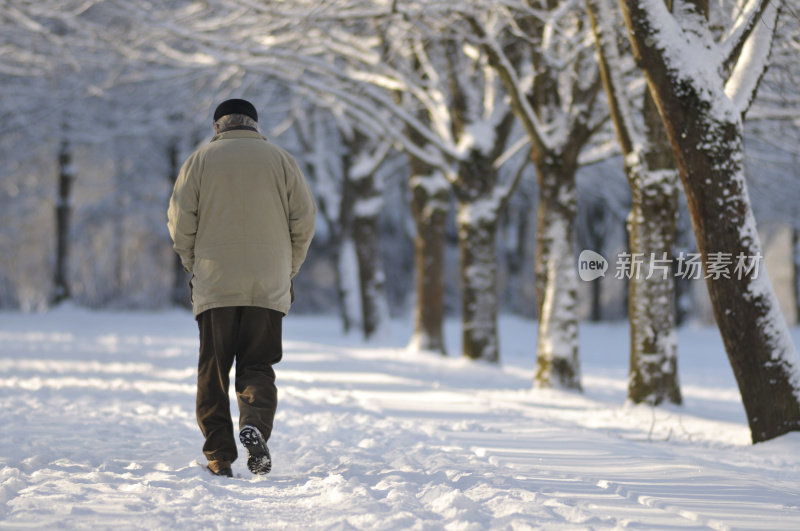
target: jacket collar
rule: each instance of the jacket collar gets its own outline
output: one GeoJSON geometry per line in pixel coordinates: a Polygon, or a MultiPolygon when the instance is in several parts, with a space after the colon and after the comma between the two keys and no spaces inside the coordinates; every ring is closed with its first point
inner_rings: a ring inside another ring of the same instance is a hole
{"type": "Polygon", "coordinates": [[[214,136],[211,140],[211,142],[222,139],[252,138],[267,140],[267,138],[262,135],[257,131],[248,127],[247,129],[229,129],[221,133],[214,136]]]}

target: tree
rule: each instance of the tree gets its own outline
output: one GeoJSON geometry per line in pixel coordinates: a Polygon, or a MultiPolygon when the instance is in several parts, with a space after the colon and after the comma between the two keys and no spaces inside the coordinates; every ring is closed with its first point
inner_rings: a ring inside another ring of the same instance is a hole
{"type": "Polygon", "coordinates": [[[637,96],[644,102],[637,107],[627,89],[629,85],[623,74],[623,58],[617,45],[615,10],[607,0],[588,0],[587,4],[598,51],[600,71],[623,156],[625,170],[632,193],[632,205],[627,221],[629,240],[629,258],[632,263],[627,272],[629,283],[630,363],[628,398],[637,403],[659,404],[665,400],[678,404],[682,401],[678,380],[674,306],[673,245],[677,221],[678,199],[678,179],[671,153],[657,110],[648,92],[637,96]]]}
{"type": "Polygon", "coordinates": [[[358,275],[361,298],[361,319],[364,336],[367,340],[388,326],[389,312],[384,285],[385,275],[379,250],[378,220],[383,206],[382,192],[378,169],[384,162],[391,148],[390,144],[383,142],[371,142],[360,132],[356,130],[345,136],[345,158],[346,180],[353,190],[353,237],[358,263],[358,275]]]}
{"type": "Polygon", "coordinates": [[[319,107],[311,105],[306,99],[298,97],[293,101],[291,112],[294,130],[304,154],[298,159],[310,181],[316,197],[320,215],[326,226],[335,266],[339,313],[345,334],[360,326],[363,313],[359,294],[358,266],[353,235],[353,193],[351,184],[346,178],[347,174],[342,135],[345,127],[336,116],[319,107]]]}
{"type": "Polygon", "coordinates": [[[800,229],[796,228],[792,228],[792,264],[795,304],[795,310],[796,316],[795,320],[796,324],[800,324],[800,229]]]}
{"type": "Polygon", "coordinates": [[[56,261],[53,284],[54,284],[53,304],[57,305],[70,298],[71,294],[68,276],[68,263],[71,208],[71,189],[75,177],[71,151],[67,133],[65,130],[58,156],[58,197],[55,208],[56,230],[56,261]]]}
{"type": "Polygon", "coordinates": [[[535,385],[543,387],[559,387],[580,389],[580,368],[578,348],[577,279],[575,268],[574,233],[576,206],[575,178],[582,149],[604,121],[596,116],[595,104],[600,85],[584,11],[577,1],[565,0],[541,3],[524,1],[510,3],[510,8],[497,10],[497,15],[480,16],[480,1],[465,15],[490,64],[502,81],[515,114],[523,125],[528,137],[532,162],[536,168],[539,187],[536,262],[537,302],[539,321],[535,385]]]}
{"type": "Polygon", "coordinates": [[[671,13],[661,0],[620,0],[636,62],[643,71],[671,143],[689,205],[714,314],[740,390],[754,443],[800,429],[800,370],[796,352],[771,285],[761,265],[761,247],[745,181],[743,132],[743,117],[752,102],[768,62],[779,6],[768,0],[752,0],[746,3],[720,41],[715,39],[708,21],[708,3],[703,0],[687,0],[671,13]],[[729,273],[724,266],[733,266],[729,273]]]}
{"type": "MultiPolygon", "coordinates": [[[[497,362],[497,301],[494,239],[498,215],[519,179],[521,171],[501,180],[498,172],[513,121],[492,72],[476,49],[454,38],[452,34],[432,31],[425,6],[350,2],[346,9],[333,12],[320,7],[310,19],[306,8],[279,11],[284,20],[292,17],[306,29],[301,42],[293,42],[282,53],[274,47],[269,49],[269,58],[280,56],[281,61],[264,65],[262,57],[258,58],[263,69],[317,93],[319,101],[331,100],[330,105],[360,122],[363,127],[389,139],[433,171],[413,177],[414,187],[424,187],[416,199],[427,198],[426,205],[414,207],[420,212],[441,206],[443,175],[457,199],[461,263],[463,355],[497,362]],[[301,66],[302,76],[295,75],[301,66]]],[[[416,217],[426,231],[444,218],[438,215],[416,217]]],[[[417,302],[436,296],[436,282],[417,284],[425,289],[434,287],[417,302]]],[[[279,42],[290,42],[293,36],[273,35],[279,42]]],[[[275,8],[264,6],[261,13],[268,17],[275,8]]],[[[417,247],[422,252],[431,247],[422,245],[417,247]]],[[[426,257],[416,261],[424,265],[426,257]]]]}
{"type": "MultiPolygon", "coordinates": [[[[451,191],[449,182],[441,170],[414,156],[409,156],[411,200],[411,211],[416,229],[414,238],[415,260],[415,284],[416,300],[414,314],[414,331],[408,347],[414,351],[428,351],[446,354],[446,348],[443,330],[445,312],[444,301],[444,269],[445,225],[451,191]]],[[[425,145],[425,140],[410,127],[408,133],[412,141],[421,147],[425,145]]]]}

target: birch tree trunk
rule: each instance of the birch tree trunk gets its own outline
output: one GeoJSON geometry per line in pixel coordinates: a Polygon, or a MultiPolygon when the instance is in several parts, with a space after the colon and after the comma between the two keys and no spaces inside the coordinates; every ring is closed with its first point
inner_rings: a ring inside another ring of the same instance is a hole
{"type": "Polygon", "coordinates": [[[577,280],[573,246],[576,209],[575,164],[565,163],[563,157],[551,155],[543,160],[536,158],[539,183],[539,199],[535,266],[539,323],[535,385],[543,388],[556,387],[571,389],[581,389],[578,343],[577,300],[577,280]]]}
{"type": "MultiPolygon", "coordinates": [[[[652,0],[622,0],[623,12],[637,63],[643,69],[672,145],[692,217],[698,247],[706,273],[706,281],[715,317],[740,390],[754,442],[764,441],[800,428],[800,374],[796,352],[770,283],[761,263],[762,251],[745,183],[742,111],[725,93],[722,78],[718,77],[716,87],[705,73],[715,65],[704,64],[701,71],[691,67],[699,62],[686,62],[684,68],[675,68],[673,59],[698,50],[679,47],[681,41],[669,41],[664,32],[664,19],[672,15],[652,0]],[[734,266],[720,274],[720,264],[734,266]]],[[[693,16],[691,23],[697,29],[704,5],[691,5],[681,16],[693,16]]]]}

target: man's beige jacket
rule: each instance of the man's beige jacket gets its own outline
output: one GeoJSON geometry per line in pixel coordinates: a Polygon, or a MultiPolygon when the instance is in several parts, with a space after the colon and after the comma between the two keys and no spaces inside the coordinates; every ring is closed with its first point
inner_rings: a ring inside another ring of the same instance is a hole
{"type": "Polygon", "coordinates": [[[230,130],[215,136],[210,143],[197,150],[185,161],[175,184],[168,211],[169,232],[185,269],[192,274],[192,303],[195,316],[211,308],[231,306],[257,306],[288,313],[291,304],[290,291],[291,280],[300,270],[314,233],[316,206],[306,180],[296,162],[287,152],[271,143],[259,133],[249,130],[230,130]]]}

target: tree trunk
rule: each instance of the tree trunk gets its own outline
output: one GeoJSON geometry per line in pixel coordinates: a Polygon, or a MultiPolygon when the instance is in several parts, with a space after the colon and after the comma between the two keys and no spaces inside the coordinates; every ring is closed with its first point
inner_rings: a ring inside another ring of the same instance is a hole
{"type": "Polygon", "coordinates": [[[455,190],[458,202],[457,220],[460,256],[460,271],[462,306],[462,354],[468,358],[494,362],[499,362],[499,352],[497,322],[498,301],[497,284],[496,235],[499,205],[494,202],[493,194],[496,172],[489,157],[474,150],[468,159],[459,164],[458,185],[455,190]]]}
{"type": "Polygon", "coordinates": [[[450,186],[443,175],[428,168],[420,168],[421,164],[411,159],[412,176],[410,180],[412,193],[411,207],[416,229],[415,241],[416,301],[414,315],[414,334],[410,343],[410,348],[415,351],[431,351],[446,354],[443,331],[444,309],[444,266],[445,224],[450,186]],[[420,173],[426,169],[432,173],[425,175],[420,173]]]}
{"type": "Polygon", "coordinates": [[[335,243],[336,248],[333,259],[336,266],[336,276],[338,299],[343,331],[345,335],[355,328],[360,328],[363,313],[361,297],[360,297],[358,257],[350,228],[348,228],[346,233],[340,234],[335,243]]]}
{"type": "Polygon", "coordinates": [[[691,69],[683,71],[672,66],[657,45],[647,12],[639,0],[623,0],[623,9],[638,65],[644,69],[650,90],[658,107],[671,143],[685,190],[714,313],[731,364],[738,383],[754,442],[765,441],[791,431],[800,431],[799,372],[796,352],[770,283],[763,269],[761,247],[745,183],[744,168],[743,129],[740,116],[730,107],[721,87],[702,86],[691,69]]]}
{"type": "MultiPolygon", "coordinates": [[[[800,430],[800,403],[798,399],[796,353],[771,285],[761,262],[763,256],[741,166],[743,149],[741,124],[717,122],[698,108],[701,121],[688,127],[693,143],[678,138],[678,149],[687,156],[681,160],[683,179],[695,228],[695,234],[707,276],[706,280],[716,320],[740,389],[754,442],[765,441],[790,431],[800,430]],[[741,260],[762,270],[752,275],[731,273],[730,278],[715,278],[708,274],[710,257],[717,263],[730,257],[736,263],[741,260]],[[719,138],[715,145],[704,145],[703,138],[719,138]]],[[[670,127],[672,134],[679,135],[682,128],[673,123],[670,127]]]]}
{"type": "Polygon", "coordinates": [[[674,299],[674,277],[672,271],[672,251],[677,223],[677,176],[668,141],[657,109],[649,93],[645,94],[640,113],[645,130],[640,129],[634,115],[636,107],[629,97],[621,75],[620,54],[616,42],[617,36],[610,6],[597,1],[589,0],[587,4],[600,60],[600,70],[610,107],[611,115],[625,160],[625,170],[632,193],[632,207],[627,219],[628,249],[630,264],[627,288],[630,329],[630,357],[628,398],[636,403],[661,404],[665,399],[675,403],[682,403],[677,374],[674,299]]]}
{"type": "Polygon", "coordinates": [[[793,280],[795,300],[795,324],[800,324],[800,229],[794,227],[792,231],[793,280]]]}
{"type": "Polygon", "coordinates": [[[472,205],[459,203],[459,222],[458,226],[462,301],[462,354],[469,358],[495,362],[499,362],[499,353],[497,323],[498,298],[497,293],[497,271],[495,241],[496,235],[496,220],[482,219],[470,219],[469,213],[472,205]]]}
{"type": "MultiPolygon", "coordinates": [[[[606,241],[606,216],[605,212],[608,206],[605,200],[599,197],[596,201],[587,205],[586,212],[587,221],[586,225],[586,238],[589,249],[602,254],[606,241]]],[[[590,309],[589,320],[592,322],[598,322],[602,321],[602,282],[596,281],[590,282],[590,309]]]]}
{"type": "MultiPolygon", "coordinates": [[[[346,169],[353,194],[353,235],[358,263],[358,272],[361,300],[363,334],[365,339],[369,339],[382,328],[388,324],[389,312],[384,288],[385,276],[380,256],[378,226],[378,218],[383,205],[381,193],[375,182],[374,170],[356,174],[353,164],[347,164],[346,169]]],[[[348,143],[352,153],[360,156],[364,141],[360,136],[348,143]]]]}
{"type": "Polygon", "coordinates": [[[58,195],[56,205],[56,255],[54,277],[54,291],[52,302],[56,306],[71,297],[71,292],[68,277],[68,264],[70,241],[69,243],[71,210],[71,190],[75,175],[70,144],[65,139],[61,143],[58,158],[59,169],[58,188],[58,195]]]}
{"type": "Polygon", "coordinates": [[[573,243],[576,210],[575,165],[563,163],[563,157],[551,155],[536,163],[539,180],[539,200],[536,259],[537,302],[539,319],[535,386],[544,388],[557,387],[581,390],[578,348],[577,296],[577,279],[573,243]]]}
{"type": "Polygon", "coordinates": [[[369,339],[385,324],[388,317],[384,288],[385,277],[379,254],[379,240],[377,223],[377,213],[371,210],[374,198],[368,198],[363,200],[356,200],[356,213],[354,221],[354,237],[356,252],[358,260],[359,280],[362,308],[362,319],[363,331],[365,339],[369,339]],[[358,210],[360,206],[364,209],[360,214],[358,210]]]}
{"type": "Polygon", "coordinates": [[[674,293],[674,279],[672,269],[672,247],[675,230],[675,216],[677,200],[676,176],[673,169],[641,175],[631,175],[633,195],[633,205],[628,220],[631,255],[642,257],[643,265],[640,271],[633,271],[629,281],[630,351],[630,364],[628,398],[635,403],[661,404],[664,400],[677,404],[682,402],[677,371],[677,341],[675,332],[674,293]]]}
{"type": "Polygon", "coordinates": [[[295,128],[300,143],[306,155],[299,160],[304,166],[305,172],[315,186],[319,211],[330,235],[331,261],[334,265],[337,299],[343,332],[347,334],[353,329],[361,326],[361,318],[362,314],[359,287],[358,260],[353,239],[353,213],[354,199],[353,184],[347,177],[351,162],[348,148],[342,153],[337,153],[331,146],[339,146],[346,142],[340,128],[327,129],[323,114],[314,111],[304,122],[309,129],[302,127],[295,128]]]}
{"type": "Polygon", "coordinates": [[[677,174],[667,138],[656,107],[649,93],[645,93],[643,107],[646,138],[645,150],[641,155],[642,168],[626,168],[632,192],[632,208],[629,218],[629,232],[631,255],[638,253],[644,258],[646,272],[631,277],[629,286],[630,340],[631,344],[628,398],[635,403],[661,404],[665,399],[674,404],[682,404],[677,367],[677,340],[675,330],[675,282],[672,267],[673,247],[677,225],[677,174]]]}
{"type": "MultiPolygon", "coordinates": [[[[191,299],[189,291],[189,277],[183,267],[180,257],[177,253],[172,253],[173,257],[172,274],[173,280],[171,294],[171,301],[174,305],[189,308],[191,307],[191,299]]],[[[180,169],[178,144],[177,140],[173,140],[168,147],[168,157],[170,170],[168,177],[170,183],[174,186],[176,180],[180,169]]]]}
{"type": "MultiPolygon", "coordinates": [[[[341,197],[334,212],[327,212],[325,217],[332,235],[333,259],[336,266],[336,277],[338,300],[342,322],[343,332],[348,333],[355,328],[360,328],[363,314],[360,295],[358,259],[353,236],[354,217],[353,213],[354,199],[354,194],[352,182],[346,178],[348,161],[347,154],[342,159],[342,168],[341,197]]],[[[332,205],[325,204],[325,208],[333,209],[332,205]]]]}

